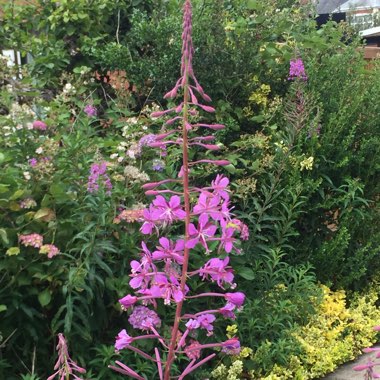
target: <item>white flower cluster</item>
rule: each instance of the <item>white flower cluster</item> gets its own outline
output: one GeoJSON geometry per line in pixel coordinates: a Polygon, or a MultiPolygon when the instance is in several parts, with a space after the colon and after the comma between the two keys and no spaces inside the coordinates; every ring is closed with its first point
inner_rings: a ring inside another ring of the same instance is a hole
{"type": "Polygon", "coordinates": [[[133,181],[134,182],[146,182],[150,180],[150,178],[145,172],[141,171],[136,167],[131,165],[127,165],[124,170],[124,173],[125,177],[133,181]]]}

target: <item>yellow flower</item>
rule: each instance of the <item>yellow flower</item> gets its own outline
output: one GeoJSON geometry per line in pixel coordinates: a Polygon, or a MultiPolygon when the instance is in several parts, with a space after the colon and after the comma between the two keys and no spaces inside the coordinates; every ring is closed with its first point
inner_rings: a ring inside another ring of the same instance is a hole
{"type": "Polygon", "coordinates": [[[300,166],[300,170],[303,171],[304,169],[307,170],[313,170],[314,158],[315,157],[311,156],[301,161],[300,166]]]}
{"type": "Polygon", "coordinates": [[[230,339],[236,335],[238,331],[238,328],[236,324],[232,325],[230,325],[226,327],[227,334],[226,334],[229,339],[230,339]]]}

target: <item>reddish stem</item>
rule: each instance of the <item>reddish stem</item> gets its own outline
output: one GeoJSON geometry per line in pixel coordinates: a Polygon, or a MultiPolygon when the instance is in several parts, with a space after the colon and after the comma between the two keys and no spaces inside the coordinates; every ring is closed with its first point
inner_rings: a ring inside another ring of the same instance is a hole
{"type": "MultiPolygon", "coordinates": [[[[189,257],[189,248],[186,248],[187,244],[186,243],[189,239],[189,229],[191,212],[190,209],[189,175],[188,143],[188,135],[186,126],[188,123],[189,82],[188,63],[186,59],[185,66],[185,83],[183,88],[184,92],[183,111],[183,139],[182,143],[183,159],[183,189],[184,203],[186,215],[185,220],[185,235],[184,239],[185,243],[184,256],[180,287],[184,294],[187,277],[189,257]]],[[[174,322],[168,355],[165,367],[164,380],[170,380],[171,367],[175,357],[175,353],[176,343],[178,338],[179,326],[183,304],[183,300],[177,303],[177,304],[174,322]]]]}

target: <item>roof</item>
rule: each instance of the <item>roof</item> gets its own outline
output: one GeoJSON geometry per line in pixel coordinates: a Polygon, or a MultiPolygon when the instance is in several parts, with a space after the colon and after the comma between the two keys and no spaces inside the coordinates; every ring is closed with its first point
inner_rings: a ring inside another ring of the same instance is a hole
{"type": "Polygon", "coordinates": [[[346,12],[354,9],[357,10],[363,9],[380,8],[380,0],[346,0],[343,4],[338,6],[335,10],[335,12],[346,12]]]}
{"type": "Polygon", "coordinates": [[[330,14],[343,4],[347,2],[347,0],[319,0],[317,4],[317,13],[320,14],[330,14]]]}

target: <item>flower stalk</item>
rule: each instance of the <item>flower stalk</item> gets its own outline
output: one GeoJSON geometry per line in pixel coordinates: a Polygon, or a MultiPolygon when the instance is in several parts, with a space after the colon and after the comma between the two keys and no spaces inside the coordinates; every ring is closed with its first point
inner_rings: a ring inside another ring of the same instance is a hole
{"type": "MultiPolygon", "coordinates": [[[[197,165],[205,164],[219,166],[229,165],[227,160],[212,157],[213,152],[219,151],[219,145],[213,144],[215,136],[193,135],[200,129],[220,130],[225,127],[220,124],[199,123],[198,118],[199,113],[211,113],[216,111],[213,107],[200,103],[200,98],[207,102],[211,101],[195,77],[192,61],[194,51],[191,34],[192,30],[192,13],[190,0],[185,0],[183,21],[181,75],[174,88],[166,94],[164,98],[176,98],[179,94],[183,95],[179,105],[166,110],[152,113],[153,118],[168,118],[163,127],[170,125],[171,131],[146,136],[146,145],[159,150],[171,145],[180,146],[182,151],[182,164],[177,178],[170,178],[143,185],[146,194],[155,197],[151,203],[142,213],[143,223],[140,230],[144,235],[160,234],[173,224],[180,222],[184,227],[184,234],[180,237],[169,237],[161,236],[155,250],[151,251],[146,243],[142,242],[141,260],[132,260],[130,286],[136,291],[136,295],[127,295],[119,300],[123,310],[134,310],[129,319],[133,327],[145,331],[146,335],[131,337],[124,328],[117,337],[115,345],[116,350],[130,349],[156,364],[159,380],[183,379],[203,364],[214,358],[215,353],[202,357],[203,351],[217,348],[226,354],[237,354],[241,348],[238,339],[230,339],[225,342],[210,343],[207,338],[212,336],[214,328],[213,323],[220,317],[233,319],[244,303],[245,295],[240,292],[229,293],[207,292],[193,294],[187,284],[187,280],[199,276],[202,281],[210,281],[224,291],[226,286],[231,289],[235,288],[233,269],[229,265],[229,252],[240,253],[236,235],[240,235],[242,239],[247,239],[249,234],[246,224],[232,216],[228,189],[229,179],[219,174],[210,185],[202,188],[190,186],[190,171],[197,165]],[[155,309],[160,298],[167,305],[175,303],[174,321],[168,338],[160,334],[161,321],[156,313],[146,307],[151,304],[155,309]],[[197,311],[190,314],[185,309],[187,305],[186,300],[211,297],[217,302],[226,301],[219,309],[197,311]],[[132,346],[133,342],[145,338],[156,339],[157,343],[152,356],[144,353],[132,346]],[[206,255],[215,254],[222,257],[207,258],[201,268],[191,268],[193,249],[196,256],[201,250],[206,255]],[[175,358],[185,355],[190,359],[190,363],[182,370],[182,374],[174,376],[173,365],[175,358]],[[210,157],[189,161],[189,149],[198,149],[201,156],[205,150],[211,152],[210,157]],[[201,343],[193,339],[194,333],[200,336],[205,335],[205,342],[201,343]],[[141,301],[145,306],[137,306],[141,301]]],[[[123,363],[117,362],[111,368],[132,378],[141,379],[140,375],[123,363]]]]}

